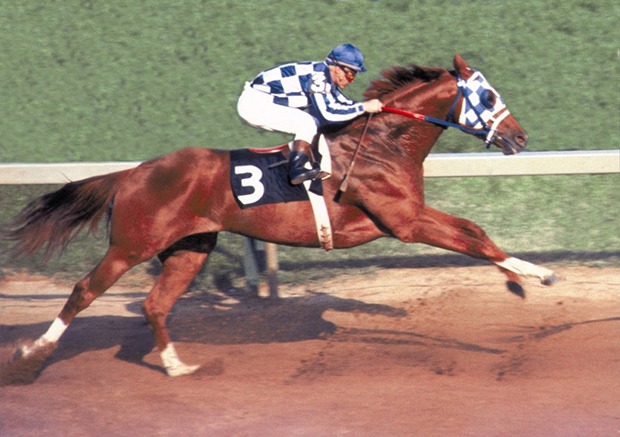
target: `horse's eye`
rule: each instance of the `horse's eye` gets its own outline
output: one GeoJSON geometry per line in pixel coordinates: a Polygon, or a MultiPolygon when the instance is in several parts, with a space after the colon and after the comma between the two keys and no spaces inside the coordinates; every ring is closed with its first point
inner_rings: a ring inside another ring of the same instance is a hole
{"type": "Polygon", "coordinates": [[[493,92],[488,90],[484,90],[481,95],[480,98],[482,105],[488,109],[492,109],[495,105],[496,101],[496,97],[494,93],[493,92]]]}

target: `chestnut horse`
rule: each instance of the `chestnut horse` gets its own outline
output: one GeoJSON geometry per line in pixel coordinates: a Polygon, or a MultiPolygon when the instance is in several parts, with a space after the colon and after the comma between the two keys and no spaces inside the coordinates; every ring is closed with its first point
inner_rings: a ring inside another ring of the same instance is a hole
{"type": "MultiPolygon", "coordinates": [[[[306,201],[271,204],[242,209],[233,196],[230,180],[230,152],[203,148],[185,148],[144,163],[135,168],[71,183],[30,203],[14,220],[5,237],[15,242],[14,250],[28,255],[44,247],[47,255],[64,248],[83,227],[95,228],[108,209],[110,241],[107,253],[95,268],[76,284],[66,303],[48,331],[32,344],[17,349],[11,365],[30,360],[41,366],[75,316],[134,266],[155,256],[161,260],[163,269],[142,307],[154,335],[166,372],[172,376],[189,374],[198,367],[184,364],[177,355],[166,328],[166,316],[215,247],[218,232],[227,231],[278,244],[320,248],[310,203],[306,201]]],[[[346,249],[383,237],[393,237],[407,243],[422,243],[488,260],[500,268],[514,289],[521,275],[537,277],[547,286],[557,279],[552,271],[509,256],[499,249],[475,223],[430,208],[424,204],[423,162],[446,125],[458,127],[501,148],[504,154],[514,154],[524,150],[528,136],[507,109],[501,98],[478,71],[471,69],[458,54],[454,59],[454,70],[417,67],[393,67],[382,72],[382,77],[372,83],[364,95],[368,98],[380,98],[386,107],[402,111],[415,111],[429,117],[430,122],[385,111],[369,119],[360,118],[326,136],[332,156],[332,177],[323,182],[324,196],[333,231],[334,248],[346,249]],[[346,191],[339,189],[346,173],[348,187],[346,191]],[[348,172],[355,157],[355,171],[348,172]]]]}

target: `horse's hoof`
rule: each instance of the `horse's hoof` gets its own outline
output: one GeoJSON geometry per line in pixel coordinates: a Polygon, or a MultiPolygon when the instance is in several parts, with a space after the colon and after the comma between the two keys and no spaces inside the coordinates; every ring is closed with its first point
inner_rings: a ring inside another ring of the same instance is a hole
{"type": "Polygon", "coordinates": [[[0,386],[13,385],[23,385],[32,384],[37,378],[45,362],[55,349],[56,343],[49,343],[44,346],[33,349],[27,346],[17,347],[10,361],[4,365],[0,371],[0,386]]]}
{"type": "Polygon", "coordinates": [[[522,298],[525,298],[525,291],[522,286],[518,282],[514,281],[507,281],[506,284],[509,291],[514,294],[522,298]]]}
{"type": "Polygon", "coordinates": [[[181,364],[183,365],[178,365],[170,368],[166,368],[167,375],[173,377],[187,375],[193,373],[201,367],[198,365],[189,365],[181,364]]]}
{"type": "Polygon", "coordinates": [[[541,283],[546,286],[550,286],[554,284],[560,280],[560,279],[557,275],[553,274],[550,275],[542,280],[541,279],[541,283]]]}

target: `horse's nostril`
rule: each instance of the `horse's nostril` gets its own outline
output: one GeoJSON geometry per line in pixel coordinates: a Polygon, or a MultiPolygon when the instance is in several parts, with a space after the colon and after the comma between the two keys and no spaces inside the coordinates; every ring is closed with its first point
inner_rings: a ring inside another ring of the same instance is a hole
{"type": "Polygon", "coordinates": [[[526,146],[528,142],[528,138],[527,134],[519,134],[514,137],[515,141],[519,146],[524,147],[526,146]]]}

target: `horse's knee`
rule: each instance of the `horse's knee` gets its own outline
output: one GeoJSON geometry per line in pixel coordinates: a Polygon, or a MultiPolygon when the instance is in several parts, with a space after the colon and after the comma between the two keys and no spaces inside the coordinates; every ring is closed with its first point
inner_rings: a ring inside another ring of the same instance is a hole
{"type": "Polygon", "coordinates": [[[458,226],[468,237],[473,238],[477,240],[484,240],[488,239],[488,238],[484,230],[479,226],[473,222],[469,220],[465,219],[460,219],[460,222],[458,226]]]}

